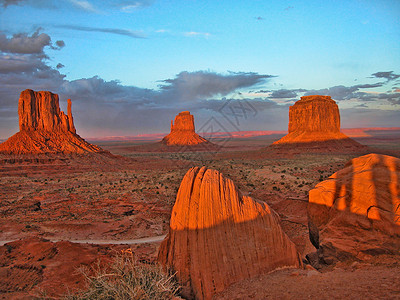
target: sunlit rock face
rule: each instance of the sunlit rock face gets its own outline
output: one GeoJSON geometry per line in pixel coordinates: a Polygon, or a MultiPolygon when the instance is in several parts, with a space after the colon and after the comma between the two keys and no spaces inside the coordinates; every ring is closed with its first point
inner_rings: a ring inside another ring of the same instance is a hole
{"type": "Polygon", "coordinates": [[[161,263],[170,267],[177,272],[177,276],[183,288],[183,293],[187,298],[206,299],[211,299],[214,294],[224,290],[228,286],[235,282],[285,266],[300,267],[302,264],[295,246],[281,229],[278,216],[266,203],[256,201],[251,198],[240,193],[232,180],[225,178],[220,172],[211,169],[194,167],[187,172],[181,183],[171,217],[169,234],[160,246],[158,259],[161,263]]]}
{"type": "Polygon", "coordinates": [[[162,143],[169,145],[196,145],[208,142],[208,141],[195,133],[194,118],[189,111],[185,111],[178,114],[175,118],[175,122],[171,121],[171,131],[168,135],[163,138],[162,143]]]}
{"type": "Polygon", "coordinates": [[[71,100],[68,98],[68,112],[66,116],[64,112],[60,111],[58,95],[47,91],[41,91],[37,92],[27,89],[20,94],[18,110],[20,131],[11,137],[5,142],[0,145],[0,152],[12,154],[47,153],[74,153],[97,152],[104,152],[100,147],[88,143],[77,134],[73,121],[71,106],[71,100]]]}
{"type": "Polygon", "coordinates": [[[18,110],[20,131],[29,130],[62,131],[76,133],[75,127],[74,127],[71,109],[71,100],[68,98],[68,115],[65,115],[64,112],[60,111],[58,95],[47,91],[42,91],[36,92],[32,90],[25,90],[20,94],[18,110]]]}
{"type": "Polygon", "coordinates": [[[313,95],[309,96],[304,96],[289,108],[289,119],[288,134],[272,144],[272,148],[280,148],[289,147],[292,145],[296,147],[313,148],[329,151],[334,150],[345,150],[350,151],[365,150],[366,147],[349,138],[344,134],[340,132],[340,117],[338,105],[330,96],[313,95]]]}
{"type": "Polygon", "coordinates": [[[386,254],[400,254],[400,159],[390,156],[375,154],[370,154],[350,160],[343,169],[335,173],[328,179],[318,184],[309,193],[309,203],[308,207],[310,238],[315,247],[318,248],[319,259],[321,263],[331,264],[341,260],[358,258],[362,260],[368,258],[369,255],[386,254]]]}

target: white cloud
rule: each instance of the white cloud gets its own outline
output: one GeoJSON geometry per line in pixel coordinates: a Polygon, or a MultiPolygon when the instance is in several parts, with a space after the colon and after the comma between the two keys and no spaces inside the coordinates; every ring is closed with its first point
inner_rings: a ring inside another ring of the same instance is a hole
{"type": "Polygon", "coordinates": [[[199,32],[192,31],[188,32],[185,32],[184,35],[188,37],[203,37],[207,38],[211,36],[211,33],[203,32],[199,32]]]}

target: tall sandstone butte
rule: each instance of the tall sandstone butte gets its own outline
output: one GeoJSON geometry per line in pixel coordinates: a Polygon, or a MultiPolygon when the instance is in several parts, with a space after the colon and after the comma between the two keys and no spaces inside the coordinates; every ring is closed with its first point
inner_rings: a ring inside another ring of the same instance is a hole
{"type": "Polygon", "coordinates": [[[195,133],[194,119],[193,115],[191,115],[189,111],[184,111],[180,113],[175,117],[175,122],[171,121],[171,131],[168,135],[163,138],[162,143],[168,145],[177,145],[181,146],[186,145],[196,145],[204,143],[209,143],[207,140],[195,133]]]}
{"type": "Polygon", "coordinates": [[[0,145],[0,153],[17,154],[57,153],[74,153],[97,152],[106,152],[99,147],[89,143],[76,134],[76,130],[73,121],[71,106],[71,100],[68,98],[68,110],[67,115],[59,109],[59,96],[48,91],[41,91],[37,92],[27,89],[20,94],[18,110],[20,131],[0,145]]]}
{"type": "Polygon", "coordinates": [[[283,148],[292,146],[297,147],[311,148],[331,150],[345,150],[354,151],[365,150],[366,147],[351,139],[340,131],[340,117],[338,105],[330,96],[312,95],[310,96],[304,96],[289,108],[289,117],[288,134],[272,144],[272,148],[283,148]]]}
{"type": "Polygon", "coordinates": [[[159,250],[158,259],[162,264],[170,267],[177,272],[177,277],[183,288],[183,296],[190,298],[203,299],[211,299],[214,294],[220,292],[233,283],[285,266],[300,267],[302,263],[294,244],[290,240],[281,228],[278,215],[265,203],[256,201],[250,197],[241,195],[233,181],[224,177],[220,172],[211,169],[194,167],[189,170],[183,178],[171,216],[169,234],[162,243],[159,250]]]}
{"type": "Polygon", "coordinates": [[[343,169],[335,173],[326,180],[318,184],[309,193],[308,215],[309,221],[310,238],[317,250],[319,262],[325,264],[330,264],[347,259],[364,260],[368,255],[387,254],[400,254],[400,159],[391,156],[375,154],[374,153],[355,158],[348,162],[343,169]]]}

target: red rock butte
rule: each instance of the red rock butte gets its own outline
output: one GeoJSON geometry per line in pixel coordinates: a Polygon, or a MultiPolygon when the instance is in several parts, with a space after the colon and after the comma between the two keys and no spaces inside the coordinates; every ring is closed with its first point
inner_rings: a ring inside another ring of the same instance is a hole
{"type": "Polygon", "coordinates": [[[308,146],[326,148],[330,150],[341,149],[354,151],[355,150],[365,150],[366,147],[351,139],[340,131],[340,117],[338,105],[330,96],[311,95],[300,97],[302,98],[289,108],[289,117],[288,134],[272,144],[272,148],[281,148],[295,144],[296,147],[301,146],[307,147],[308,146]]]}
{"type": "Polygon", "coordinates": [[[311,241],[318,250],[318,255],[320,262],[330,264],[342,260],[354,258],[362,261],[367,255],[390,254],[400,254],[400,159],[390,156],[373,153],[355,158],[348,162],[343,169],[335,173],[326,180],[318,184],[309,193],[308,212],[310,236],[311,241]]]}
{"type": "Polygon", "coordinates": [[[73,121],[71,106],[71,100],[68,98],[68,111],[66,116],[64,112],[60,111],[58,95],[47,91],[41,91],[37,92],[27,89],[20,94],[18,110],[20,131],[0,145],[0,153],[11,154],[27,154],[50,153],[75,153],[98,152],[106,152],[99,147],[89,143],[76,134],[76,130],[73,121]]]}
{"type": "Polygon", "coordinates": [[[195,133],[194,117],[190,113],[189,111],[184,111],[180,113],[175,117],[175,122],[171,121],[171,132],[161,140],[162,143],[168,145],[177,145],[181,146],[186,145],[196,145],[204,143],[209,143],[207,140],[195,133]]]}
{"type": "Polygon", "coordinates": [[[259,202],[241,194],[231,179],[225,178],[220,172],[211,169],[194,167],[187,172],[181,183],[171,215],[169,234],[159,248],[158,260],[163,264],[173,269],[182,287],[182,295],[189,298],[204,299],[211,299],[213,295],[223,290],[230,285],[241,280],[265,273],[280,267],[299,267],[303,265],[294,244],[282,230],[278,216],[265,202],[259,202]]]}

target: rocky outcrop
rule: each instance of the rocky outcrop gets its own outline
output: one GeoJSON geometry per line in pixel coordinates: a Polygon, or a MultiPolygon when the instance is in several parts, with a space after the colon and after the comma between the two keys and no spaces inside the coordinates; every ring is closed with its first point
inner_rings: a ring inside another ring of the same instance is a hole
{"type": "Polygon", "coordinates": [[[18,110],[20,131],[0,145],[0,153],[15,154],[62,153],[105,152],[100,147],[90,144],[76,134],[76,130],[73,121],[71,106],[71,100],[68,98],[68,110],[67,115],[59,109],[59,95],[46,91],[36,92],[28,89],[22,92],[20,96],[18,110]]]}
{"type": "Polygon", "coordinates": [[[300,267],[302,264],[295,246],[281,229],[278,216],[266,203],[255,201],[250,197],[241,195],[233,181],[224,177],[220,172],[211,169],[194,167],[190,169],[183,178],[171,216],[169,234],[160,246],[158,260],[163,264],[170,267],[177,272],[177,277],[183,288],[183,295],[189,298],[204,299],[210,299],[214,294],[223,290],[232,283],[285,266],[300,267]]]}
{"type": "Polygon", "coordinates": [[[312,95],[314,96],[304,96],[292,106],[289,109],[289,124],[288,128],[289,134],[298,133],[308,133],[317,135],[320,139],[322,136],[317,133],[324,133],[337,134],[339,138],[341,135],[340,130],[340,118],[338,104],[328,96],[312,95]]]}
{"type": "Polygon", "coordinates": [[[194,118],[189,111],[185,111],[178,114],[175,118],[175,122],[171,121],[171,131],[168,135],[163,138],[162,143],[168,145],[180,145],[185,146],[190,145],[188,146],[196,145],[204,143],[209,143],[207,140],[195,133],[194,118]]]}
{"type": "Polygon", "coordinates": [[[367,259],[368,255],[387,254],[400,254],[400,159],[385,155],[369,154],[353,159],[347,163],[345,168],[332,175],[329,179],[318,184],[309,193],[309,201],[308,208],[310,239],[318,251],[319,263],[330,264],[347,259],[367,259]]]}
{"type": "Polygon", "coordinates": [[[62,131],[76,133],[75,126],[74,128],[71,108],[71,100],[68,98],[68,115],[65,115],[64,112],[60,111],[58,95],[47,91],[42,91],[36,92],[32,90],[25,90],[20,94],[18,110],[20,131],[26,130],[27,131],[39,130],[50,131],[62,131]]]}
{"type": "Polygon", "coordinates": [[[340,117],[338,105],[330,96],[312,95],[310,96],[304,96],[292,106],[289,109],[289,119],[288,134],[271,145],[271,148],[279,149],[290,148],[310,149],[326,151],[333,151],[341,150],[345,152],[359,151],[366,150],[366,147],[351,139],[340,131],[340,117]]]}

